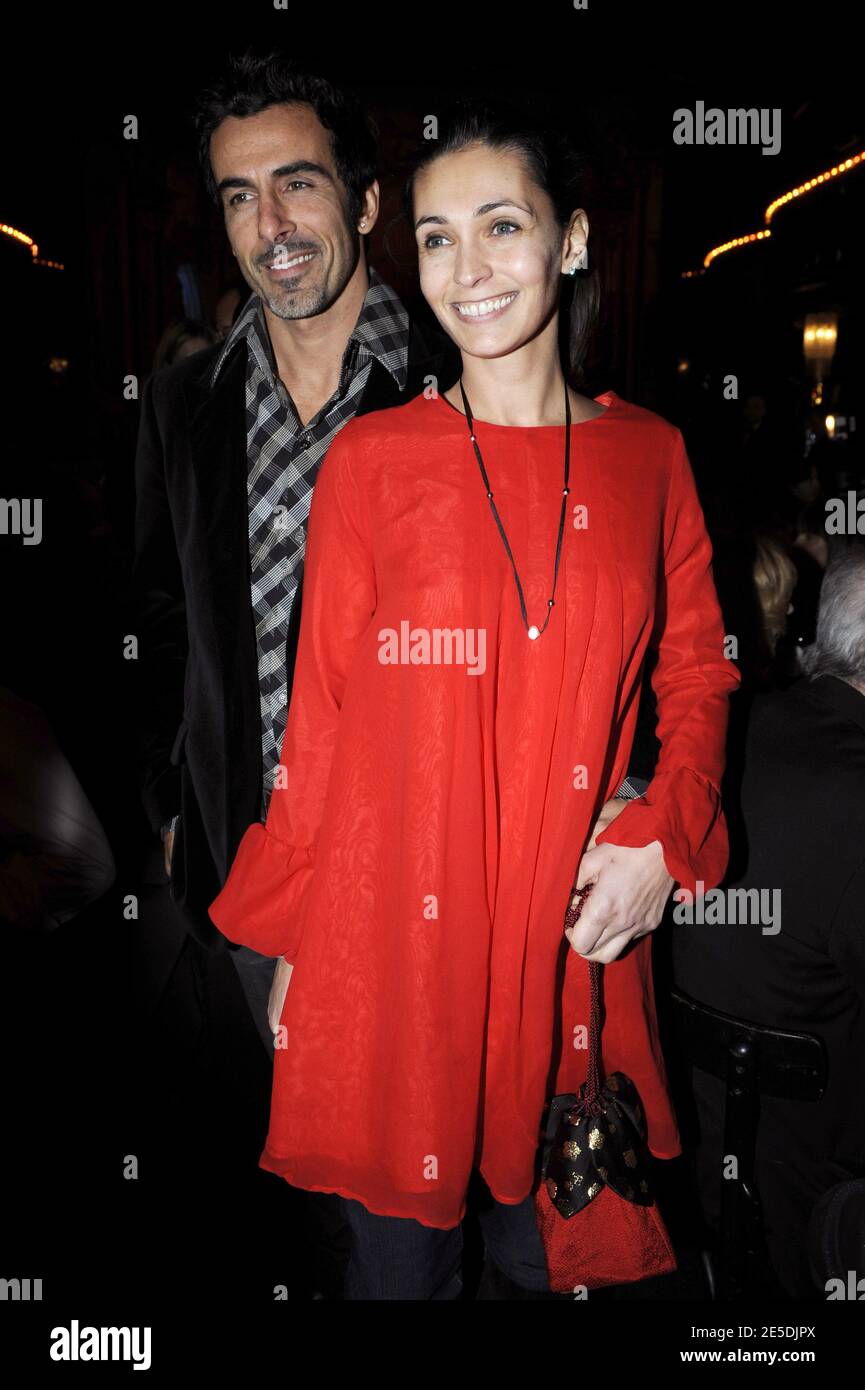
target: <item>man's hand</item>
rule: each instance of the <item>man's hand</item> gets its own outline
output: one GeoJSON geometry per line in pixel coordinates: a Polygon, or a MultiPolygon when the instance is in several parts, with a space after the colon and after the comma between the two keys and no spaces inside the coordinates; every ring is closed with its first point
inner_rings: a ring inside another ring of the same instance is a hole
{"type": "Polygon", "coordinates": [[[281,955],[277,962],[272,982],[268,1004],[268,1023],[275,1036],[279,1029],[285,999],[293,970],[293,964],[286,961],[281,955]]]}
{"type": "MultiPolygon", "coordinates": [[[[595,844],[585,853],[580,863],[575,887],[579,889],[590,883],[594,884],[575,927],[564,932],[572,947],[587,960],[607,964],[618,958],[629,942],[653,931],[661,921],[666,903],[675,882],[666,869],[661,842],[657,840],[646,846],[637,848],[617,846],[613,843],[595,844]]],[[[592,840],[602,831],[596,826],[592,840]]]]}
{"type": "Polygon", "coordinates": [[[168,831],[163,842],[164,852],[164,864],[166,876],[170,878],[174,841],[175,835],[175,831],[168,831]]]}

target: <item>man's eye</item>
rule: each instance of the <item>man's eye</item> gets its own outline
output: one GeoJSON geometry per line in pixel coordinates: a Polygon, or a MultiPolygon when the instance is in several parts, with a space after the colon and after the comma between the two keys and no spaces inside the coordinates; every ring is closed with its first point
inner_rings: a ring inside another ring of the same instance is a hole
{"type": "MultiPolygon", "coordinates": [[[[240,199],[253,196],[248,190],[243,190],[232,196],[229,201],[230,206],[236,205],[240,199]]],[[[300,179],[290,180],[286,187],[288,189],[295,187],[307,188],[312,187],[308,182],[300,179]]]]}

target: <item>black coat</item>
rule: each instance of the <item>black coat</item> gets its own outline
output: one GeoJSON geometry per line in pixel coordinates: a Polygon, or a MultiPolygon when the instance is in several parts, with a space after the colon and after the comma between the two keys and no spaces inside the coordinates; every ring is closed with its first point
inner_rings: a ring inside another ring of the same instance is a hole
{"type": "MultiPolygon", "coordinates": [[[[246,350],[239,344],[230,353],[212,390],[209,383],[221,343],[153,375],[143,391],[136,461],[135,551],[129,631],[138,639],[138,658],[130,663],[136,686],[135,706],[144,806],[154,832],[180,811],[172,859],[171,891],[198,940],[215,948],[226,944],[206,911],[225,881],[244,830],[261,816],[262,774],[259,689],[254,621],[250,591],[245,394],[246,350]]],[[[439,390],[450,387],[459,374],[459,357],[452,342],[436,330],[410,324],[407,383],[401,393],[389,372],[375,359],[357,411],[358,415],[402,404],[420,393],[433,377],[439,390]]],[[[302,568],[286,640],[287,685],[290,696],[302,602],[302,568]]]]}

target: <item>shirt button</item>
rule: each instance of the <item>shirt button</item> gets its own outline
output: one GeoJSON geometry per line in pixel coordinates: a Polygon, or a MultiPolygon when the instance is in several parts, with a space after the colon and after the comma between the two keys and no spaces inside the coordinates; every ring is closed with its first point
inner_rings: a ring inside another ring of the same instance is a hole
{"type": "Polygon", "coordinates": [[[279,706],[285,705],[286,701],[286,692],[284,689],[278,692],[276,701],[279,706]]]}

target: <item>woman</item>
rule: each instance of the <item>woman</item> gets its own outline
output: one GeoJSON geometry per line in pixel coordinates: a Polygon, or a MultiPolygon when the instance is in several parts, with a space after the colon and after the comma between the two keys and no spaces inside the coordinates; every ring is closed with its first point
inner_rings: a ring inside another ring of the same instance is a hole
{"type": "Polygon", "coordinates": [[[501,1214],[531,1202],[543,1105],[549,1093],[573,1090],[586,1077],[586,1048],[570,1031],[588,1023],[587,959],[606,963],[603,1064],[628,1072],[642,1095],[653,1153],[668,1158],[681,1152],[656,1031],[647,934],[657,926],[673,884],[718,883],[728,851],[719,798],[728,694],[739,678],[724,656],[722,623],[710,572],[711,551],[680,433],[609,390],[594,401],[566,386],[559,351],[561,285],[573,286],[569,370],[578,380],[596,308],[594,281],[580,281],[589,227],[567,151],[546,134],[478,108],[459,107],[420,156],[406,188],[425,298],[462,353],[462,378],[452,389],[353,420],[334,441],[317,482],[309,521],[301,633],[278,780],[265,825],[251,825],[210,916],[228,938],[295,964],[278,1037],[270,1131],[260,1165],[302,1188],[343,1194],[356,1238],[346,1296],[456,1297],[459,1229],[472,1168],[480,1169],[501,1214]],[[654,637],[661,759],[645,799],[609,805],[627,772],[644,657],[654,637]],[[562,920],[575,882],[595,884],[568,951],[562,920]],[[437,1239],[425,1284],[414,1275],[437,1239]]]}

